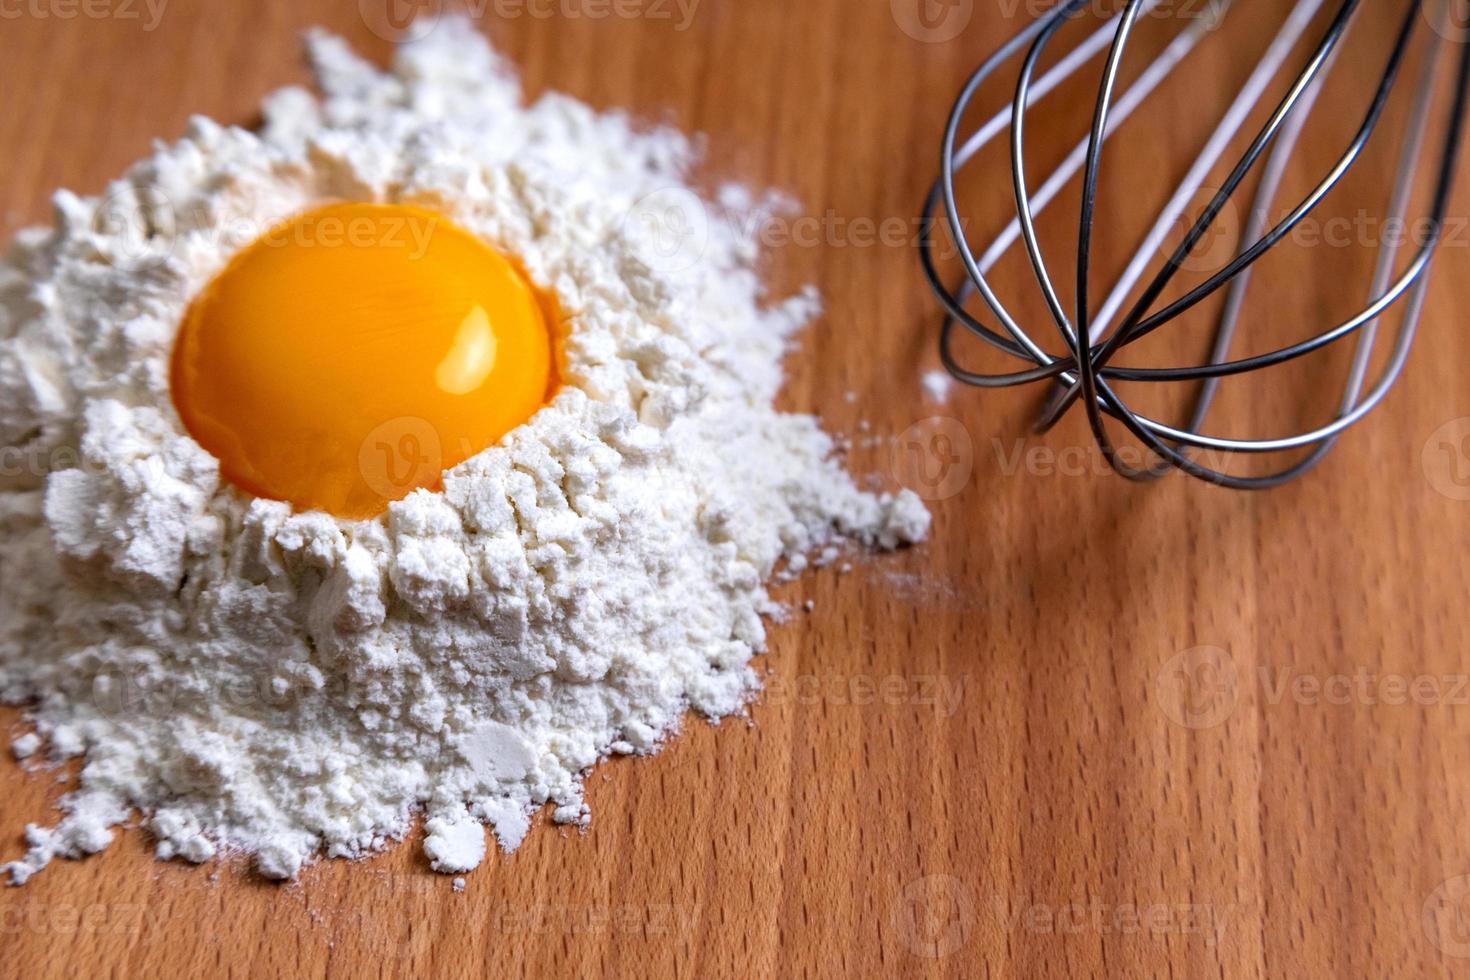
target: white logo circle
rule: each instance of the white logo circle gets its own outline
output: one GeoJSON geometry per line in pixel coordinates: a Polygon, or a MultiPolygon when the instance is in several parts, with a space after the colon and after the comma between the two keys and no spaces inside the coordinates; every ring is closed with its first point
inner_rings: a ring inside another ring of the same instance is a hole
{"type": "Polygon", "coordinates": [[[890,0],[890,7],[893,18],[903,32],[914,40],[924,43],[943,43],[958,37],[970,23],[974,12],[974,0],[890,0]]]}
{"type": "Polygon", "coordinates": [[[437,25],[443,10],[443,0],[358,0],[360,17],[369,31],[382,40],[397,43],[417,41],[428,35],[437,25]]]}
{"type": "Polygon", "coordinates": [[[1421,12],[1434,31],[1449,41],[1457,43],[1470,43],[1470,0],[1445,0],[1441,3],[1436,0],[1424,0],[1421,6],[1421,12]]]}
{"type": "Polygon", "coordinates": [[[912,881],[903,889],[893,910],[892,921],[896,931],[908,949],[916,955],[928,959],[940,959],[951,955],[965,946],[975,923],[975,907],[969,889],[958,879],[950,875],[936,874],[912,881]]]}
{"type": "Polygon", "coordinates": [[[642,244],[642,256],[652,270],[663,273],[675,273],[689,270],[702,259],[710,238],[710,216],[704,201],[694,192],[682,187],[668,187],[647,194],[634,203],[623,222],[624,233],[642,244]]]}
{"type": "Polygon", "coordinates": [[[955,418],[936,416],[917,422],[902,433],[894,444],[891,466],[893,476],[898,483],[927,501],[938,501],[955,496],[967,486],[973,470],[974,456],[973,441],[967,428],[955,418]]]}
{"type": "Polygon", "coordinates": [[[107,249],[112,257],[132,262],[149,257],[164,257],[173,250],[178,223],[172,203],[166,200],[143,201],[131,186],[114,185],[98,202],[92,217],[93,228],[100,234],[107,236],[107,249]]]}
{"type": "Polygon", "coordinates": [[[1460,875],[1446,880],[1429,896],[1424,905],[1422,915],[1422,927],[1432,944],[1448,956],[1459,959],[1470,958],[1470,875],[1460,875]]]}
{"type": "Polygon", "coordinates": [[[385,422],[375,428],[360,444],[358,457],[360,474],[369,490],[386,503],[401,499],[414,489],[434,485],[443,471],[443,446],[438,430],[427,420],[415,417],[400,417],[385,422]]]}
{"type": "Polygon", "coordinates": [[[1169,659],[1158,673],[1155,682],[1162,710],[1176,724],[1192,729],[1211,728],[1223,723],[1233,712],[1239,700],[1239,671],[1234,658],[1224,649],[1207,645],[1186,650],[1169,659]]]}
{"type": "MultiPolygon", "coordinates": [[[[1179,269],[1189,272],[1212,274],[1221,269],[1236,257],[1241,242],[1242,228],[1239,209],[1233,198],[1227,198],[1214,218],[1180,261],[1179,269]]],[[[1196,192],[1193,200],[1178,217],[1165,240],[1164,250],[1169,256],[1179,246],[1217,193],[1219,189],[1203,187],[1196,192]]]]}
{"type": "Polygon", "coordinates": [[[1470,417],[1463,417],[1451,421],[1437,428],[1424,445],[1421,458],[1424,474],[1433,489],[1445,497],[1459,501],[1470,501],[1470,417]]]}

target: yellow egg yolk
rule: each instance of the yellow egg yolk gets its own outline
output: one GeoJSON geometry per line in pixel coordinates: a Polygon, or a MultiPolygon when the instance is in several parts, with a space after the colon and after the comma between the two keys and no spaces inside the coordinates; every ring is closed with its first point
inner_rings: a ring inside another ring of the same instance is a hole
{"type": "Polygon", "coordinates": [[[440,214],[408,206],[347,203],[320,207],[279,224],[239,253],[192,304],[175,345],[171,379],[174,402],[190,435],[220,460],[223,477],[251,494],[350,519],[372,518],[418,487],[438,489],[442,472],[499,441],[544,405],[557,383],[553,309],[512,262],[440,214]]]}

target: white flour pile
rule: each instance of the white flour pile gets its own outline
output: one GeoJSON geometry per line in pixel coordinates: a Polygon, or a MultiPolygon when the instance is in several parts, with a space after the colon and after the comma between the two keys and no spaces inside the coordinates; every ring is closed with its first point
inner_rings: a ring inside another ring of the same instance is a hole
{"type": "Polygon", "coordinates": [[[101,850],[135,809],[158,840],[158,855],[204,862],[224,848],[252,853],[262,874],[289,879],[315,854],[356,857],[404,836],[417,809],[428,813],[426,851],[439,871],[464,872],[482,860],[488,824],[506,849],[521,842],[535,808],[550,801],[557,822],[586,823],[580,776],[605,755],[653,752],[689,707],[713,719],[740,711],[758,686],[748,662],[766,641],[761,615],[774,610],[763,586],[783,559],[796,569],[850,540],[886,549],[924,537],[929,517],[913,494],[879,498],[856,489],[814,419],[773,410],[788,338],[816,311],[814,296],[764,303],[746,220],[710,220],[685,206],[683,227],[643,219],[669,202],[689,204],[690,143],[671,131],[637,132],[627,120],[554,95],[524,109],[516,81],[467,24],[446,20],[382,74],[327,36],[310,45],[324,100],[292,88],[270,98],[261,135],[196,120],[183,140],[138,165],[100,201],[58,194],[55,228],[23,233],[0,271],[0,440],[9,461],[0,488],[0,700],[30,706],[35,731],[13,741],[18,758],[85,761],[58,828],[28,828],[29,852],[7,869],[18,884],[49,862],[101,850]],[[565,389],[524,427],[447,474],[443,493],[416,492],[376,521],[352,523],[248,497],[221,483],[216,462],[185,434],[167,392],[170,346],[189,300],[239,247],[287,215],[341,198],[409,203],[437,210],[523,262],[531,279],[557,296],[568,317],[565,389]]]}

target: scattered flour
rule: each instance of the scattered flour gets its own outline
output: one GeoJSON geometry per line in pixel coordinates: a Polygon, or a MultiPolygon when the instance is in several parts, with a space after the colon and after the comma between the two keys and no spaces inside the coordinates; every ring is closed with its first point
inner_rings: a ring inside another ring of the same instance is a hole
{"type": "Polygon", "coordinates": [[[927,398],[932,402],[943,405],[948,403],[949,396],[953,385],[953,378],[947,371],[939,370],[932,370],[923,374],[921,380],[923,390],[927,398]]]}
{"type": "MultiPolygon", "coordinates": [[[[36,731],[13,742],[15,756],[84,757],[59,826],[27,828],[28,854],[6,867],[20,884],[55,856],[78,857],[107,847],[115,826],[139,810],[163,857],[206,862],[222,849],[251,853],[261,874],[286,880],[317,855],[359,857],[404,837],[416,812],[426,814],[425,854],[446,874],[471,870],[485,855],[487,825],[506,849],[522,841],[534,810],[551,802],[555,821],[586,824],[580,780],[605,755],[654,752],[690,708],[712,719],[740,712],[758,686],[748,661],[765,646],[766,583],[780,563],[795,569],[850,542],[886,549],[924,538],[930,518],[916,497],[862,493],[832,458],[833,445],[813,418],[773,410],[789,339],[818,309],[812,293],[772,304],[763,297],[747,222],[698,220],[709,209],[684,178],[694,158],[687,138],[553,95],[523,108],[516,79],[465,22],[447,21],[380,73],[328,35],[309,44],[322,99],[292,88],[270,96],[260,134],[195,119],[179,144],[160,148],[96,200],[58,193],[54,228],[23,231],[0,268],[0,445],[34,464],[0,478],[0,701],[27,705],[36,731]],[[565,389],[527,424],[446,475],[442,492],[417,491],[376,521],[348,522],[245,496],[221,482],[216,461],[185,434],[167,393],[170,346],[187,303],[238,248],[286,216],[328,200],[346,199],[409,203],[438,211],[514,256],[566,312],[565,389]]],[[[727,189],[720,207],[755,200],[727,189]]]]}
{"type": "Polygon", "coordinates": [[[27,733],[13,740],[11,748],[14,756],[18,760],[26,760],[35,754],[41,746],[41,741],[35,733],[27,733]]]}

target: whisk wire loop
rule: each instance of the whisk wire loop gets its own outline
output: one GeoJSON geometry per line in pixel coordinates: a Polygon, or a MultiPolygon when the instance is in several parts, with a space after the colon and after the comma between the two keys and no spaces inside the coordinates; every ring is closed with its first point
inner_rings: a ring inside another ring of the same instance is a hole
{"type": "MultiPolygon", "coordinates": [[[[1229,360],[1254,264],[1310,216],[1359,160],[1382,120],[1412,46],[1421,12],[1412,0],[1359,127],[1328,173],[1274,226],[1268,214],[1294,148],[1362,1],[1341,0],[1308,60],[1220,186],[1111,333],[1112,318],[1147,270],[1155,255],[1325,2],[1301,0],[1292,9],[1266,52],[1096,314],[1091,309],[1090,268],[1100,166],[1105,143],[1233,7],[1231,0],[1213,0],[1205,15],[1186,26],[1128,87],[1117,93],[1124,56],[1135,25],[1161,0],[1131,0],[1038,78],[1041,56],[1086,0],[1063,0],[1004,44],[968,77],[946,121],[939,177],[924,201],[923,226],[931,230],[940,209],[966,275],[951,291],[937,268],[930,234],[920,242],[923,273],[945,312],[940,333],[940,360],[964,384],[993,389],[1050,380],[1058,386],[1038,425],[1045,429],[1080,398],[1096,441],[1112,468],[1132,480],[1149,481],[1175,468],[1205,481],[1242,489],[1264,489],[1293,479],[1315,466],[1343,433],[1378,406],[1401,374],[1423,312],[1432,258],[1441,240],[1470,91],[1470,45],[1461,45],[1426,235],[1404,271],[1394,278],[1399,244],[1386,241],[1379,250],[1368,305],[1353,317],[1296,343],[1254,356],[1229,360]],[[1244,439],[1205,435],[1200,432],[1221,380],[1303,357],[1357,333],[1353,362],[1333,422],[1288,437],[1244,439]],[[1089,133],[1035,192],[1029,189],[1025,164],[1025,119],[1035,104],[1106,49],[1107,54],[1089,133]],[[968,239],[956,200],[955,175],[989,142],[1008,128],[1016,216],[978,259],[968,239]],[[1206,363],[1179,367],[1119,367],[1110,362],[1116,352],[1183,316],[1223,288],[1226,292],[1206,363]],[[1223,267],[1155,312],[1151,311],[1260,160],[1266,161],[1239,251],[1223,267]],[[991,268],[1017,240],[1022,242],[1051,318],[1068,353],[1054,356],[1044,350],[1003,304],[987,278],[991,268]],[[1074,313],[1070,319],[1046,263],[1035,218],[1081,170],[1074,313]],[[1179,428],[1133,412],[1113,389],[1115,382],[1199,382],[1187,422],[1179,428]],[[982,83],[1024,50],[1013,101],[960,142],[962,122],[982,83]],[[1197,451],[1258,454],[1306,449],[1306,456],[1274,473],[1243,478],[1197,461],[1197,451]],[[956,329],[1033,367],[998,375],[962,367],[954,350],[956,329]],[[1399,335],[1376,383],[1362,393],[1382,314],[1406,299],[1399,335]],[[1155,465],[1137,469],[1122,460],[1108,432],[1106,418],[1115,419],[1158,458],[1155,465]],[[980,321],[966,306],[976,295],[999,323],[999,331],[980,321]]],[[[1387,210],[1400,224],[1407,215],[1435,102],[1436,70],[1451,33],[1440,29],[1428,44],[1387,210]]],[[[1440,0],[1438,14],[1446,18],[1451,0],[1440,0]]]]}

